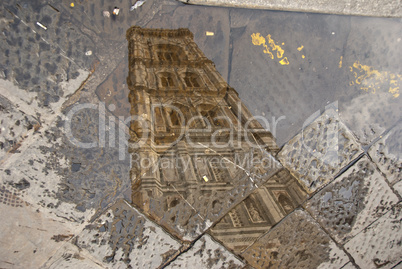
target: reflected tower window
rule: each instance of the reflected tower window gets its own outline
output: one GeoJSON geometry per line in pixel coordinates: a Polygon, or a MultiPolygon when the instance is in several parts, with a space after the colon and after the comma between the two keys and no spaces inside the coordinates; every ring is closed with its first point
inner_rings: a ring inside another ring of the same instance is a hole
{"type": "Polygon", "coordinates": [[[164,73],[160,73],[159,76],[161,83],[162,86],[165,87],[171,87],[175,86],[174,80],[173,79],[173,75],[171,73],[165,72],[164,73]]]}
{"type": "Polygon", "coordinates": [[[199,79],[197,75],[193,73],[186,73],[185,77],[184,78],[185,83],[187,87],[193,88],[200,87],[199,79]]]}

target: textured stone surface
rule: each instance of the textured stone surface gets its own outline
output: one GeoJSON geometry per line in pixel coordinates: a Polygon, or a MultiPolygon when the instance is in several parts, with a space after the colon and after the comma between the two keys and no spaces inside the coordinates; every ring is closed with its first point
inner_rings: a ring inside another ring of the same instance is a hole
{"type": "Polygon", "coordinates": [[[249,264],[255,268],[265,268],[269,267],[276,268],[339,268],[346,264],[349,260],[345,253],[340,249],[336,245],[331,239],[307,213],[301,210],[296,210],[251,246],[240,255],[245,258],[249,264]]]}
{"type": "Polygon", "coordinates": [[[0,78],[11,81],[22,89],[31,94],[35,93],[35,99],[41,107],[50,105],[58,101],[64,94],[65,90],[60,83],[79,77],[82,69],[89,70],[96,59],[95,53],[90,56],[84,55],[88,51],[94,51],[95,45],[89,38],[81,34],[77,27],[72,25],[70,20],[62,13],[55,10],[44,1],[26,1],[19,6],[12,3],[2,2],[0,9],[2,20],[0,26],[3,35],[0,44],[3,60],[0,66],[0,78]],[[37,22],[45,26],[46,30],[40,27],[37,22]]]}
{"type": "Polygon", "coordinates": [[[98,261],[89,254],[86,250],[80,249],[76,246],[70,243],[66,243],[61,247],[58,250],[48,261],[45,262],[41,268],[47,268],[51,269],[62,268],[68,268],[75,269],[73,268],[92,269],[98,269],[105,268],[102,263],[98,261]]]}
{"type": "MultiPolygon", "coordinates": [[[[66,134],[64,127],[66,126],[65,121],[71,124],[71,133],[74,138],[83,143],[89,143],[98,141],[98,134],[99,116],[95,109],[83,109],[76,113],[69,122],[63,115],[49,129],[36,132],[30,139],[34,139],[35,143],[23,145],[20,152],[16,152],[6,159],[0,172],[0,177],[2,184],[20,192],[20,197],[40,210],[44,210],[55,216],[63,217],[78,223],[90,218],[95,211],[107,206],[119,197],[124,197],[124,192],[130,189],[131,185],[129,178],[129,158],[126,154],[124,159],[119,160],[119,148],[110,146],[100,147],[83,148],[73,144],[71,140],[66,134]]],[[[123,147],[121,151],[125,152],[127,149],[123,147]]]]}
{"type": "MultiPolygon", "coordinates": [[[[62,221],[47,217],[43,212],[36,211],[34,207],[24,202],[17,206],[11,203],[4,203],[0,204],[1,229],[0,238],[0,268],[39,268],[63,243],[62,241],[71,239],[74,233],[78,232],[82,228],[71,226],[63,220],[62,221]],[[54,239],[59,238],[59,240],[54,239]]],[[[0,197],[4,197],[4,193],[0,192],[0,197]]]]}
{"type": "Polygon", "coordinates": [[[157,268],[180,249],[180,244],[163,231],[162,229],[147,219],[124,200],[120,200],[94,221],[93,224],[88,225],[75,239],[75,244],[80,248],[86,249],[94,258],[103,263],[103,266],[122,267],[130,266],[134,268],[157,268]]]}
{"type": "Polygon", "coordinates": [[[7,152],[12,152],[17,151],[20,144],[26,137],[29,131],[39,127],[39,122],[35,118],[20,111],[16,109],[12,103],[8,100],[4,96],[0,95],[0,127],[1,125],[0,134],[0,161],[7,152]]]}
{"type": "Polygon", "coordinates": [[[384,1],[377,0],[373,1],[365,0],[354,1],[348,0],[344,0],[335,2],[330,0],[318,1],[300,1],[296,2],[290,1],[283,1],[277,0],[273,1],[255,0],[240,1],[236,0],[179,0],[185,3],[201,5],[224,6],[250,8],[292,11],[307,12],[330,13],[346,15],[384,16],[385,17],[402,17],[402,11],[398,3],[390,0],[384,1]]]}
{"type": "Polygon", "coordinates": [[[245,264],[241,261],[234,255],[217,243],[208,235],[204,235],[195,243],[189,251],[183,253],[179,256],[170,264],[165,268],[243,268],[245,264]]]}
{"type": "Polygon", "coordinates": [[[332,182],[306,202],[305,206],[312,215],[338,242],[343,244],[353,237],[390,209],[394,204],[398,202],[398,198],[392,191],[386,182],[384,177],[377,171],[375,166],[365,155],[337,179],[332,182]]]}
{"type": "Polygon", "coordinates": [[[381,172],[385,174],[388,181],[391,185],[398,183],[402,180],[402,148],[401,144],[402,126],[402,121],[398,125],[393,128],[378,141],[369,149],[369,155],[377,165],[381,172]]]}
{"type": "Polygon", "coordinates": [[[399,204],[395,206],[383,216],[356,236],[345,245],[345,249],[353,256],[357,264],[362,268],[391,268],[402,260],[401,244],[402,238],[401,217],[402,219],[402,205],[399,204]]]}
{"type": "Polygon", "coordinates": [[[315,119],[297,135],[287,143],[279,153],[278,157],[282,164],[291,171],[300,182],[309,192],[313,192],[328,182],[345,166],[362,152],[360,145],[356,142],[352,134],[340,120],[337,114],[337,107],[327,109],[322,115],[315,119]]]}

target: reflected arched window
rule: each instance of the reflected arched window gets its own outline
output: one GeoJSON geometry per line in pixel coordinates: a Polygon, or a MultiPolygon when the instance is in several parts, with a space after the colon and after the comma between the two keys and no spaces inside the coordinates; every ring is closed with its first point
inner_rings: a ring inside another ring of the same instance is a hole
{"type": "Polygon", "coordinates": [[[279,203],[287,214],[291,212],[294,208],[293,205],[288,197],[282,194],[280,194],[278,198],[278,201],[279,203]]]}
{"type": "Polygon", "coordinates": [[[162,72],[164,73],[159,73],[159,76],[162,87],[171,87],[175,86],[174,80],[173,78],[173,74],[172,74],[168,72],[162,72]]]}
{"type": "Polygon", "coordinates": [[[160,51],[158,51],[157,54],[158,60],[161,61],[178,61],[179,59],[178,55],[174,52],[160,51]]]}
{"type": "Polygon", "coordinates": [[[186,73],[185,77],[184,78],[185,83],[187,87],[195,88],[196,87],[200,87],[199,79],[197,75],[193,73],[186,73]]]}
{"type": "Polygon", "coordinates": [[[158,44],[153,47],[154,51],[155,51],[157,60],[161,62],[172,62],[184,60],[186,59],[186,55],[184,51],[181,47],[175,45],[169,44],[158,44]]]}

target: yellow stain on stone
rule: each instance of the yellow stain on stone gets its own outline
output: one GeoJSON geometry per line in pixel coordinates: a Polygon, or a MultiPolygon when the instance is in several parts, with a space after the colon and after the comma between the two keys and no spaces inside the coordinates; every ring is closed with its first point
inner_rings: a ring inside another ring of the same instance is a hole
{"type": "Polygon", "coordinates": [[[284,57],[279,63],[282,65],[289,65],[289,61],[288,61],[287,57],[284,57]]]}
{"type": "Polygon", "coordinates": [[[302,55],[303,60],[305,57],[305,55],[302,55]]]}
{"type": "Polygon", "coordinates": [[[343,56],[340,56],[339,68],[342,68],[343,58],[343,56]]]}
{"type": "MultiPolygon", "coordinates": [[[[266,54],[268,54],[271,59],[275,59],[274,53],[272,52],[276,51],[276,56],[279,60],[283,57],[285,52],[283,48],[279,45],[277,45],[269,33],[265,39],[260,33],[253,33],[251,36],[253,45],[259,46],[261,45],[265,48],[263,52],[266,54]]],[[[279,61],[282,65],[288,65],[289,63],[288,59],[286,57],[279,61]]],[[[284,43],[281,44],[284,45],[284,43]]]]}
{"type": "Polygon", "coordinates": [[[355,80],[349,83],[350,86],[356,85],[360,85],[360,89],[369,92],[375,93],[382,88],[387,88],[389,93],[395,98],[399,97],[400,93],[399,94],[400,85],[402,80],[402,76],[398,74],[391,73],[387,71],[380,71],[375,69],[371,66],[361,64],[357,60],[350,68],[350,72],[354,72],[353,73],[355,80]]]}
{"type": "Polygon", "coordinates": [[[305,47],[302,45],[296,49],[298,50],[299,51],[300,51],[305,47]]]}

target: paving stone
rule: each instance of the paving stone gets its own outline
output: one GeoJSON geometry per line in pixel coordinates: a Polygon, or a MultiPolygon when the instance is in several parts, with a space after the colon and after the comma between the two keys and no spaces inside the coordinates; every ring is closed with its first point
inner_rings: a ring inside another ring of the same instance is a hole
{"type": "MultiPolygon", "coordinates": [[[[131,182],[129,178],[129,159],[126,146],[119,149],[118,145],[110,145],[105,142],[105,146],[84,146],[99,141],[99,114],[97,110],[88,108],[77,111],[68,121],[66,116],[62,115],[50,128],[36,132],[27,143],[21,146],[21,151],[11,155],[5,161],[0,172],[0,179],[3,184],[21,192],[20,197],[39,210],[48,212],[54,217],[65,218],[72,222],[80,223],[90,218],[96,211],[106,207],[120,197],[130,197],[131,182]],[[71,124],[71,134],[81,145],[74,144],[72,138],[68,136],[65,127],[71,124]],[[120,152],[126,153],[120,161],[120,152]]],[[[116,127],[115,131],[117,138],[120,129],[116,127]]],[[[105,141],[109,142],[109,136],[105,135],[105,141]]],[[[121,144],[128,142],[124,140],[121,144]]]]}
{"type": "Polygon", "coordinates": [[[352,264],[354,263],[349,262],[348,263],[341,267],[341,269],[355,269],[358,268],[354,265],[352,264]]]}
{"type": "Polygon", "coordinates": [[[378,268],[382,267],[387,268],[392,268],[402,260],[402,253],[401,249],[402,233],[401,225],[402,215],[402,205],[398,204],[375,222],[369,226],[351,240],[345,245],[345,249],[352,255],[356,263],[361,268],[378,268]]]}
{"type": "Polygon", "coordinates": [[[43,264],[41,268],[55,269],[58,268],[70,268],[75,269],[73,268],[88,269],[97,269],[106,268],[102,264],[102,262],[98,261],[91,256],[86,250],[80,249],[76,246],[70,243],[66,243],[61,247],[59,249],[45,264],[43,264]]]}
{"type": "Polygon", "coordinates": [[[26,115],[25,113],[18,110],[14,106],[8,99],[1,95],[0,96],[0,127],[1,125],[0,134],[0,160],[10,151],[17,151],[20,144],[26,137],[28,135],[29,131],[33,132],[35,128],[39,128],[39,123],[37,119],[30,115],[26,115]]]}
{"type": "Polygon", "coordinates": [[[80,248],[86,249],[94,258],[103,263],[103,266],[121,267],[146,268],[156,268],[165,262],[179,251],[181,244],[175,240],[156,225],[150,221],[125,201],[119,200],[100,216],[91,224],[86,227],[75,239],[75,244],[80,248]]]}
{"type": "Polygon", "coordinates": [[[55,10],[43,1],[25,1],[24,3],[18,4],[2,2],[0,10],[4,19],[0,25],[3,35],[0,47],[5,61],[0,66],[0,78],[11,81],[16,85],[28,93],[35,93],[35,98],[40,107],[46,107],[58,101],[65,93],[61,83],[77,78],[85,70],[90,70],[92,64],[96,59],[95,55],[89,56],[84,55],[88,51],[95,51],[93,42],[79,31],[63,14],[55,10]],[[40,27],[37,22],[46,26],[46,30],[40,27]]]}
{"type": "Polygon", "coordinates": [[[322,115],[315,119],[297,135],[287,143],[279,153],[278,157],[281,162],[300,182],[309,192],[313,192],[327,183],[344,167],[363,152],[360,146],[355,140],[353,136],[346,126],[341,122],[337,114],[337,107],[326,109],[322,115]]]}
{"type": "Polygon", "coordinates": [[[376,163],[381,172],[385,174],[386,178],[391,185],[396,184],[402,180],[402,148],[400,140],[402,133],[402,123],[400,123],[393,128],[371,147],[368,152],[373,161],[376,163]]]}
{"type": "Polygon", "coordinates": [[[69,240],[75,233],[81,229],[70,225],[63,220],[56,220],[50,216],[38,211],[32,206],[28,204],[20,198],[18,198],[14,192],[14,198],[6,194],[3,188],[0,191],[0,197],[4,198],[0,206],[1,227],[0,240],[1,242],[0,247],[0,268],[38,268],[63,244],[62,240],[69,240]],[[54,238],[62,238],[57,242],[54,238]],[[23,201],[17,205],[14,203],[23,201]],[[5,202],[6,197],[8,198],[8,202],[5,202]]]}
{"type": "Polygon", "coordinates": [[[384,177],[376,170],[376,166],[365,156],[357,162],[338,178],[325,187],[305,203],[305,207],[310,213],[331,235],[339,243],[344,244],[366,227],[389,210],[392,206],[398,202],[398,198],[392,191],[386,182],[384,177]]]}
{"type": "Polygon", "coordinates": [[[195,243],[188,251],[181,254],[170,264],[165,268],[195,268],[199,267],[204,268],[243,268],[245,264],[219,244],[214,241],[209,235],[205,235],[198,239],[195,243]]]}
{"type": "Polygon", "coordinates": [[[340,249],[336,245],[331,239],[305,211],[300,210],[296,210],[243,252],[241,256],[245,258],[249,264],[255,268],[328,268],[339,268],[346,264],[349,260],[346,254],[340,249]]]}
{"type": "Polygon", "coordinates": [[[220,241],[224,245],[238,254],[250,245],[284,217],[290,213],[302,203],[307,198],[307,194],[300,186],[295,178],[291,175],[287,169],[282,169],[271,177],[260,187],[234,208],[219,221],[209,232],[215,239],[220,241]]]}

